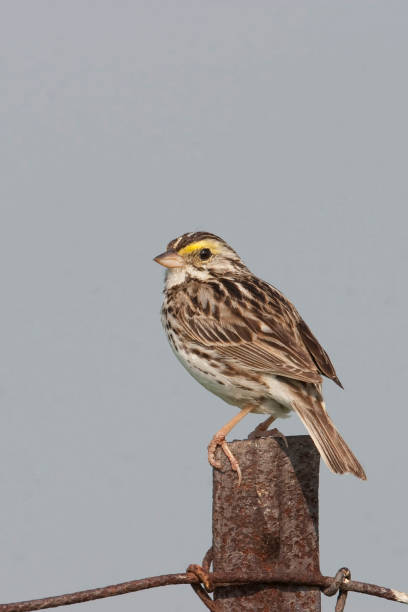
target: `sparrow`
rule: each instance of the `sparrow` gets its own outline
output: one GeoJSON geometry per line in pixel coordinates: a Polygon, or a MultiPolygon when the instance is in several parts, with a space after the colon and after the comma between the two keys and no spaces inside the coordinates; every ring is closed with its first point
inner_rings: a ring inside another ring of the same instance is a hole
{"type": "Polygon", "coordinates": [[[215,456],[217,446],[221,447],[241,483],[241,470],[225,439],[235,425],[251,412],[269,416],[255,430],[257,435],[266,434],[268,428],[276,418],[288,417],[293,411],[300,418],[313,440],[322,458],[331,471],[338,474],[351,473],[361,479],[366,480],[364,469],[337,430],[327,412],[322,393],[322,381],[325,376],[342,387],[331,360],[295,307],[278,289],[254,275],[246,266],[232,247],[221,238],[209,232],[201,231],[186,233],[170,241],[165,252],[155,257],[155,261],[165,267],[164,299],[161,313],[162,323],[174,354],[191,375],[208,390],[230,404],[239,408],[239,412],[214,435],[208,447],[208,462],[217,469],[221,467],[215,456]]]}

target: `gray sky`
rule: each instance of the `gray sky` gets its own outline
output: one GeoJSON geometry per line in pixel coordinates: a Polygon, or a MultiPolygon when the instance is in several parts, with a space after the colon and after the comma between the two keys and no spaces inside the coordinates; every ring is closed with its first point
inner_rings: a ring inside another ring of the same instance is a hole
{"type": "MultiPolygon", "coordinates": [[[[407,590],[408,541],[406,531],[407,494],[406,319],[408,86],[406,76],[408,5],[403,1],[214,1],[168,2],[3,0],[0,7],[1,96],[0,193],[1,362],[0,371],[1,602],[48,595],[185,569],[190,562],[199,562],[210,543],[211,474],[205,448],[213,433],[233,415],[235,410],[199,386],[179,365],[168,347],[159,319],[163,272],[152,260],[174,236],[199,228],[217,233],[229,241],[255,273],[280,288],[293,301],[333,359],[346,391],[327,381],[325,391],[329,412],[368,473],[368,482],[333,475],[322,465],[320,495],[321,569],[330,575],[346,563],[355,578],[407,590]]],[[[203,608],[188,587],[171,587],[83,605],[80,610],[197,612],[203,608]]],[[[346,608],[351,612],[396,610],[397,604],[352,594],[346,608]]],[[[304,433],[301,423],[295,417],[279,424],[285,434],[304,433]]],[[[245,436],[261,419],[251,415],[237,429],[235,437],[245,436]]],[[[323,600],[323,611],[333,610],[334,600],[323,600]]]]}

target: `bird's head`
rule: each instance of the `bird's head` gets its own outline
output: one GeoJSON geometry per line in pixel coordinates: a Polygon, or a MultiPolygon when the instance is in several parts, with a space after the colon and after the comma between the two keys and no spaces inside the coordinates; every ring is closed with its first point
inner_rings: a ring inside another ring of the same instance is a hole
{"type": "Polygon", "coordinates": [[[202,232],[187,233],[173,240],[168,244],[165,252],[154,258],[156,262],[168,268],[166,279],[167,288],[182,283],[189,279],[195,279],[205,281],[219,274],[237,273],[246,269],[236,252],[221,238],[211,233],[202,232]]]}

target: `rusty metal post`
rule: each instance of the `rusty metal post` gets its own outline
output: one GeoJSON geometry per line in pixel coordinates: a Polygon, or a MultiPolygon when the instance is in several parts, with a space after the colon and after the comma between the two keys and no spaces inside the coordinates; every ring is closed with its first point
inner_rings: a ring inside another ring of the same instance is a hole
{"type": "MultiPolygon", "coordinates": [[[[222,471],[215,469],[213,473],[213,566],[215,572],[252,576],[277,569],[284,569],[303,575],[319,572],[318,507],[319,454],[309,436],[292,436],[287,438],[288,448],[280,438],[264,438],[231,442],[229,446],[239,462],[242,472],[242,484],[238,489],[236,474],[231,471],[227,460],[219,450],[217,458],[222,461],[222,471]]],[[[248,611],[253,612],[320,612],[320,590],[313,587],[258,584],[218,587],[213,594],[220,612],[248,611]]]]}

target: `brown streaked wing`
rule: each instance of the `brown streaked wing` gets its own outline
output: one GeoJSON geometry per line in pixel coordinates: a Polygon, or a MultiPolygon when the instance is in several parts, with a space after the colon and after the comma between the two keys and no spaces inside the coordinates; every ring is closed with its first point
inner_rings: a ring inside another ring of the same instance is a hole
{"type": "Polygon", "coordinates": [[[298,324],[298,326],[302,339],[313,358],[318,368],[321,373],[335,382],[343,389],[343,386],[336,374],[335,369],[328,355],[311,331],[307,324],[301,318],[298,324]]]}
{"type": "Polygon", "coordinates": [[[277,319],[275,309],[273,319],[267,311],[267,305],[263,305],[262,312],[244,311],[241,305],[231,306],[231,300],[223,300],[220,296],[216,299],[212,286],[205,290],[201,282],[195,291],[191,285],[188,291],[189,296],[179,296],[178,305],[178,320],[189,340],[213,348],[221,357],[233,359],[237,363],[261,372],[284,376],[305,382],[320,383],[321,377],[312,358],[303,343],[297,330],[298,314],[288,301],[284,316],[277,319]],[[195,303],[192,309],[190,303],[195,303]],[[212,306],[208,310],[208,303],[212,306]],[[267,330],[262,332],[262,327],[267,330]]]}

